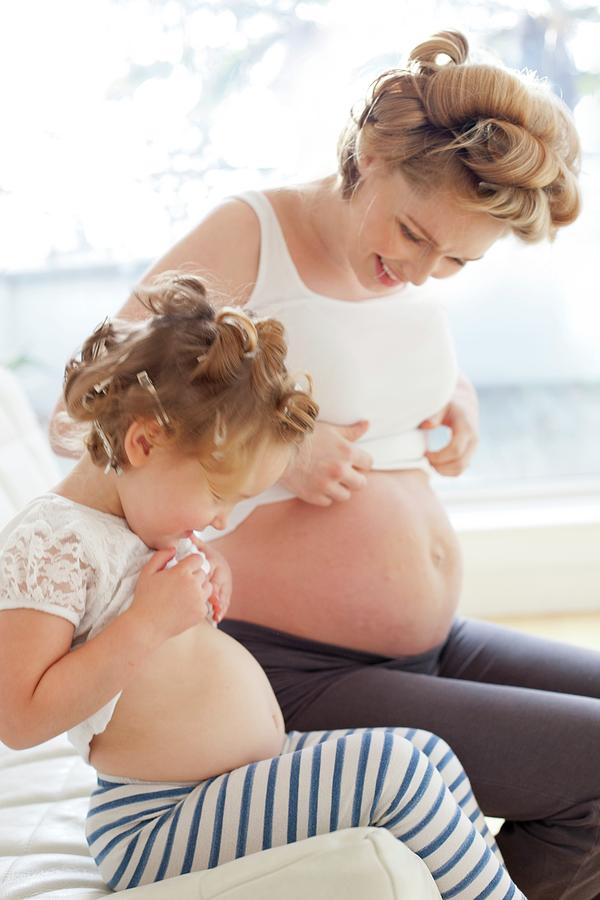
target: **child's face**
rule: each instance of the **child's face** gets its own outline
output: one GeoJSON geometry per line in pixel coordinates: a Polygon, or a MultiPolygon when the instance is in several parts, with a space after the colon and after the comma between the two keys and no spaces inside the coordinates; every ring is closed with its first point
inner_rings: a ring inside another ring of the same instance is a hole
{"type": "Polygon", "coordinates": [[[240,484],[238,479],[233,497],[225,476],[208,475],[198,460],[181,454],[168,447],[154,446],[141,465],[129,467],[118,480],[118,489],[124,514],[131,529],[148,546],[154,549],[164,549],[174,546],[180,538],[188,537],[193,530],[201,530],[210,525],[219,530],[225,528],[230,510],[240,501],[260,493],[278,481],[290,461],[291,447],[284,445],[267,445],[248,469],[240,484]]]}

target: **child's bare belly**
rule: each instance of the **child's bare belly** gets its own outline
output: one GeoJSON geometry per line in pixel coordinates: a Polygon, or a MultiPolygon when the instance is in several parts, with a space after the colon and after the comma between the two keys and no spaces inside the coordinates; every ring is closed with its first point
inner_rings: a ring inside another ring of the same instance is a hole
{"type": "Polygon", "coordinates": [[[102,773],[153,781],[199,781],[249,763],[277,755],[283,743],[284,727],[281,712],[265,674],[253,657],[236,641],[206,622],[166,642],[150,656],[147,663],[123,693],[106,730],[92,741],[90,762],[102,773]]]}

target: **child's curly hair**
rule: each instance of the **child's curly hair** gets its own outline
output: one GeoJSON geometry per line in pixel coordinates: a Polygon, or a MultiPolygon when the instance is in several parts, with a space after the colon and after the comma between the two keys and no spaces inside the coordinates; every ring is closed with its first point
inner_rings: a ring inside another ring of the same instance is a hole
{"type": "Polygon", "coordinates": [[[135,295],[152,315],[143,321],[105,320],[84,343],[80,353],[65,366],[64,396],[67,412],[73,420],[91,425],[85,442],[94,463],[118,471],[127,468],[124,440],[130,424],[137,419],[156,419],[169,443],[184,453],[198,456],[207,471],[233,473],[267,441],[299,444],[313,429],[319,408],[311,396],[312,383],[308,375],[306,391],[292,378],[285,367],[286,346],[282,324],[273,318],[252,318],[240,308],[226,307],[217,310],[210,302],[204,282],[193,274],[174,271],[161,274],[148,286],[139,287],[135,295]]]}

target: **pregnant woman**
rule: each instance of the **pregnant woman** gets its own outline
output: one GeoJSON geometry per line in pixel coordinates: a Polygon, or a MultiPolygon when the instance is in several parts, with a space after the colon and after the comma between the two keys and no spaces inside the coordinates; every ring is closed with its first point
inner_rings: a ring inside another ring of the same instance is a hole
{"type": "MultiPolygon", "coordinates": [[[[510,232],[529,243],[549,238],[578,216],[578,141],[568,110],[541,85],[496,66],[471,63],[463,35],[444,31],[413,49],[407,67],[383,74],[339,141],[339,173],[312,183],[233,198],[214,211],[152,268],[149,276],[168,268],[207,271],[248,310],[283,320],[289,345],[288,366],[312,372],[321,415],[313,440],[276,487],[237,508],[229,523],[216,521],[215,544],[232,565],[235,587],[229,618],[220,626],[248,648],[267,672],[289,729],[308,730],[404,725],[432,731],[448,741],[463,762],[484,813],[506,819],[497,840],[512,878],[531,900],[589,900],[600,896],[600,769],[594,749],[600,746],[600,655],[454,616],[461,592],[461,564],[457,540],[428,480],[431,468],[455,476],[466,466],[476,444],[477,406],[474,390],[459,373],[444,314],[421,287],[429,277],[446,278],[479,261],[496,241],[510,232]],[[445,423],[453,432],[448,447],[428,454],[423,424],[445,423]]],[[[145,314],[133,297],[122,314],[136,317],[145,314]]]]}

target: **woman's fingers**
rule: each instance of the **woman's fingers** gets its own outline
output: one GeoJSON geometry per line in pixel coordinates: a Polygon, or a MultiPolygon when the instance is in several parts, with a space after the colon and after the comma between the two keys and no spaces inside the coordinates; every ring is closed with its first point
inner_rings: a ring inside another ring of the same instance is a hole
{"type": "Polygon", "coordinates": [[[359,490],[365,486],[367,482],[366,476],[354,468],[353,468],[338,482],[343,486],[347,488],[348,490],[353,491],[359,490]]]}
{"type": "Polygon", "coordinates": [[[465,439],[457,439],[452,441],[447,446],[438,451],[431,451],[426,454],[427,458],[432,466],[441,474],[446,475],[459,475],[466,469],[475,451],[477,445],[476,441],[465,439]]]}
{"type": "Polygon", "coordinates": [[[339,502],[349,500],[352,494],[350,490],[341,483],[335,483],[329,488],[328,493],[329,498],[333,501],[339,502]]]}
{"type": "Polygon", "coordinates": [[[355,469],[360,469],[368,472],[373,466],[373,457],[367,451],[356,445],[354,445],[351,461],[352,465],[355,469]]]}

